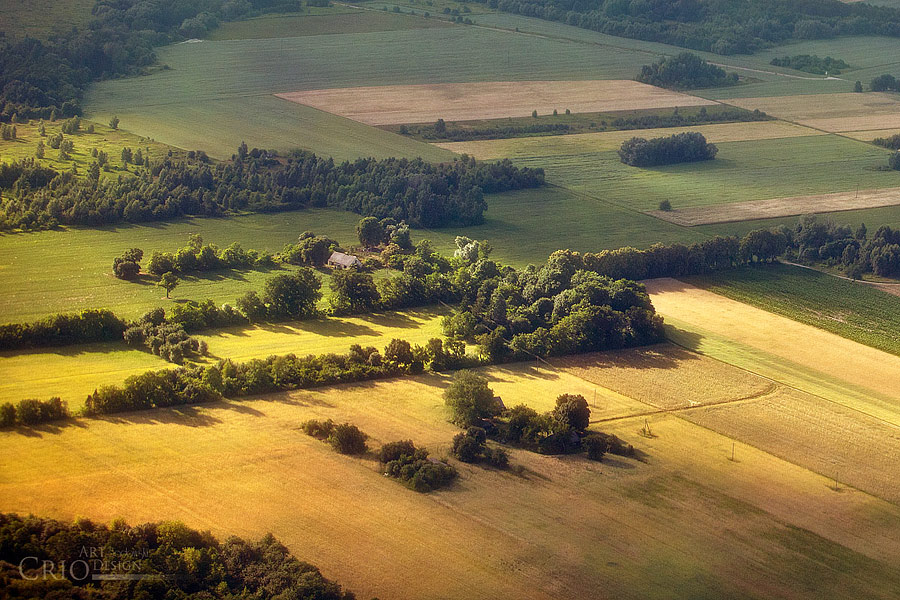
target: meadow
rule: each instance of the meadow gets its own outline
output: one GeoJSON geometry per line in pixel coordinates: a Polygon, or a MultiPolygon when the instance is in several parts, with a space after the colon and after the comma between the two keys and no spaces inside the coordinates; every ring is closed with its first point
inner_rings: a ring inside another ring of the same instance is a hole
{"type": "Polygon", "coordinates": [[[890,353],[900,355],[900,299],[873,286],[844,280],[818,271],[779,264],[769,266],[746,268],[686,279],[691,284],[738,301],[769,311],[890,353]]]}
{"type": "MultiPolygon", "coordinates": [[[[391,440],[411,438],[442,457],[456,429],[446,423],[441,397],[446,377],[427,375],[409,379],[274,395],[242,402],[124,415],[31,435],[0,433],[0,509],[66,518],[77,515],[99,520],[123,517],[132,522],[176,518],[214,533],[257,537],[270,530],[302,559],[314,560],[326,576],[338,578],[362,597],[421,598],[486,596],[528,598],[580,597],[600,589],[613,598],[818,598],[838,590],[851,596],[889,599],[898,585],[900,509],[852,487],[835,494],[828,478],[669,414],[653,417],[653,438],[637,435],[645,419],[624,417],[601,427],[636,445],[645,462],[611,457],[600,463],[512,451],[520,475],[456,463],[462,476],[449,490],[420,496],[381,476],[372,457],[349,458],[302,434],[296,424],[313,417],[353,422],[370,435],[370,448],[391,440]],[[728,460],[734,443],[738,460],[728,460]]],[[[563,391],[568,382],[523,366],[517,376],[507,370],[498,377],[517,380],[517,395],[502,392],[508,404],[523,401],[543,409],[548,395],[563,391]]]]}
{"type": "Polygon", "coordinates": [[[0,6],[0,23],[8,36],[21,39],[27,36],[44,39],[55,33],[65,33],[75,26],[82,26],[88,23],[91,18],[91,12],[96,0],[67,0],[63,3],[59,0],[5,0],[0,6]]]}
{"type": "MultiPolygon", "coordinates": [[[[622,164],[616,152],[611,151],[557,156],[538,155],[513,161],[519,166],[544,167],[548,181],[566,188],[637,210],[655,210],[662,200],[670,200],[674,208],[678,208],[855,190],[858,186],[863,189],[897,187],[900,181],[896,172],[878,169],[886,165],[889,151],[835,135],[828,135],[717,143],[719,150],[715,160],[650,168],[636,168],[622,164]]],[[[547,138],[547,146],[552,147],[556,138],[547,138]]],[[[527,138],[509,142],[530,142],[527,138]]]]}
{"type": "MultiPolygon", "coordinates": [[[[210,356],[202,362],[231,359],[241,362],[254,358],[265,358],[272,355],[346,353],[353,344],[383,348],[393,337],[424,345],[429,339],[442,336],[440,321],[447,309],[432,307],[400,312],[386,312],[355,317],[327,318],[228,328],[206,331],[196,337],[208,343],[210,356]]],[[[120,385],[127,377],[151,370],[170,368],[175,366],[148,352],[129,348],[120,343],[80,345],[29,351],[0,353],[0,370],[4,375],[0,388],[0,402],[13,402],[32,397],[44,399],[57,396],[68,402],[70,410],[76,411],[81,408],[87,395],[102,385],[120,385]]]]}

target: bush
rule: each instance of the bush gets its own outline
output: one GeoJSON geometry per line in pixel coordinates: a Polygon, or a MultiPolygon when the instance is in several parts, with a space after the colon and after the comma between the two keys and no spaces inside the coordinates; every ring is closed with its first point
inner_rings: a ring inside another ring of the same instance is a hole
{"type": "Polygon", "coordinates": [[[453,439],[451,451],[454,457],[463,462],[470,463],[475,463],[482,460],[486,446],[486,435],[484,429],[476,427],[470,427],[467,431],[458,433],[453,439]]]}
{"type": "Polygon", "coordinates": [[[382,446],[379,451],[379,462],[386,463],[399,459],[403,456],[415,456],[416,448],[411,440],[402,440],[404,441],[391,442],[382,446]]]}
{"type": "Polygon", "coordinates": [[[428,451],[422,448],[416,448],[409,440],[385,445],[380,454],[392,460],[383,461],[385,474],[400,481],[409,488],[421,493],[429,492],[449,484],[457,475],[456,470],[451,466],[443,462],[428,458],[428,451]]]}
{"type": "Polygon", "coordinates": [[[331,419],[326,421],[314,420],[309,420],[301,424],[301,430],[308,435],[324,441],[328,439],[334,431],[335,425],[331,419]]]}
{"type": "Polygon", "coordinates": [[[348,423],[335,425],[328,439],[329,444],[338,452],[344,454],[353,455],[364,454],[367,450],[367,446],[366,441],[369,437],[355,426],[348,423]]]}
{"type": "Polygon", "coordinates": [[[16,410],[14,405],[9,402],[0,405],[0,428],[8,428],[14,426],[16,422],[16,410]]]}
{"type": "Polygon", "coordinates": [[[608,449],[609,445],[607,441],[604,437],[597,435],[588,435],[582,439],[582,446],[586,452],[588,459],[596,461],[601,461],[608,449]]]}

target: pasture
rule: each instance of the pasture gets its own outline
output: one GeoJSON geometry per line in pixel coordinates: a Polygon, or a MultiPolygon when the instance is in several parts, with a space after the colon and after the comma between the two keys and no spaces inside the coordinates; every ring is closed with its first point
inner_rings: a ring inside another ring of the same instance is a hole
{"type": "Polygon", "coordinates": [[[452,121],[528,116],[536,110],[539,115],[552,113],[555,109],[562,114],[567,108],[576,113],[667,108],[681,106],[697,106],[713,104],[706,100],[632,81],[618,80],[593,81],[495,81],[491,82],[343,88],[279,93],[278,97],[333,113],[370,125],[435,122],[439,118],[452,121]]]}
{"type": "MultiPolygon", "coordinates": [[[[639,168],[623,165],[615,151],[555,156],[536,155],[515,160],[516,165],[545,168],[548,182],[597,198],[636,210],[656,210],[661,200],[670,200],[674,209],[680,208],[856,190],[858,185],[861,189],[898,187],[900,179],[896,172],[879,169],[887,164],[889,151],[834,135],[718,143],[719,152],[714,160],[649,168],[639,168]]],[[[548,146],[552,147],[557,137],[547,139],[548,146]]],[[[511,142],[530,141],[522,139],[511,142]]]]}
{"type": "MultiPolygon", "coordinates": [[[[827,478],[739,442],[736,461],[729,460],[733,440],[673,416],[661,415],[653,419],[654,438],[637,436],[644,418],[626,418],[602,425],[642,450],[647,462],[611,457],[598,464],[575,457],[551,457],[513,450],[512,463],[522,466],[522,476],[456,463],[462,476],[449,490],[420,496],[381,476],[372,457],[344,457],[299,431],[297,424],[312,417],[354,422],[371,436],[370,447],[408,437],[442,457],[456,429],[446,423],[440,394],[447,379],[429,375],[410,379],[279,394],[243,402],[121,415],[26,437],[14,432],[0,434],[0,509],[65,518],[78,516],[107,521],[120,516],[132,522],[174,518],[215,533],[257,537],[271,531],[302,559],[312,561],[362,597],[459,598],[475,595],[524,598],[584,597],[597,591],[621,598],[818,598],[837,589],[852,596],[889,599],[898,585],[900,509],[858,490],[832,491],[827,478]]],[[[521,398],[543,409],[545,382],[538,393],[528,393],[533,375],[523,368],[517,388],[521,398]]]]}
{"type": "Polygon", "coordinates": [[[17,136],[15,140],[0,140],[0,160],[7,162],[33,158],[36,162],[59,172],[68,171],[75,167],[79,173],[84,174],[96,158],[92,155],[92,151],[104,152],[109,156],[110,171],[101,169],[101,178],[114,179],[136,168],[122,162],[121,154],[124,147],[140,151],[154,161],[162,160],[170,151],[181,155],[179,149],[156,142],[149,138],[134,135],[122,130],[115,130],[101,123],[82,120],[80,130],[74,134],[65,134],[64,138],[73,141],[74,149],[70,154],[71,160],[60,160],[59,151],[49,147],[48,138],[61,132],[63,120],[52,122],[48,120],[44,122],[46,136],[42,137],[39,133],[39,121],[33,120],[27,124],[16,124],[17,136]],[[39,141],[43,141],[45,148],[43,159],[37,159],[35,153],[39,141]],[[88,133],[87,129],[92,124],[94,128],[94,133],[88,133]]]}
{"type": "Polygon", "coordinates": [[[900,299],[870,285],[843,280],[817,271],[779,264],[769,266],[748,268],[689,278],[689,282],[710,291],[830,332],[886,352],[900,355],[900,299]]]}
{"type": "Polygon", "coordinates": [[[4,0],[0,5],[0,23],[8,36],[14,39],[20,39],[26,36],[44,39],[55,33],[66,33],[74,26],[82,27],[90,21],[95,0],[4,0]]]}
{"type": "Polygon", "coordinates": [[[436,143],[441,147],[459,154],[468,154],[480,160],[494,160],[502,158],[516,158],[562,156],[618,150],[622,143],[634,137],[651,138],[668,136],[688,131],[701,133],[711,143],[763,140],[822,135],[819,131],[781,121],[761,121],[631,130],[625,130],[538,137],[436,143]]]}
{"type": "MultiPolygon", "coordinates": [[[[441,318],[447,311],[441,308],[424,308],[400,312],[387,312],[356,317],[328,318],[211,330],[195,337],[208,343],[210,356],[207,361],[231,358],[238,361],[292,353],[298,355],[333,353],[346,353],[352,344],[369,345],[382,349],[393,338],[405,339],[411,343],[424,345],[428,339],[441,336],[441,318]]],[[[176,367],[155,355],[117,343],[105,343],[0,353],[0,370],[4,375],[0,388],[0,403],[34,397],[44,399],[57,395],[69,403],[70,409],[80,410],[87,395],[100,386],[121,384],[127,377],[148,371],[176,367]]]]}
{"type": "Polygon", "coordinates": [[[900,188],[888,188],[879,190],[863,190],[805,196],[731,203],[722,205],[700,206],[666,211],[658,210],[647,212],[655,217],[677,224],[690,227],[700,225],[764,219],[820,213],[828,213],[900,205],[900,188]]]}

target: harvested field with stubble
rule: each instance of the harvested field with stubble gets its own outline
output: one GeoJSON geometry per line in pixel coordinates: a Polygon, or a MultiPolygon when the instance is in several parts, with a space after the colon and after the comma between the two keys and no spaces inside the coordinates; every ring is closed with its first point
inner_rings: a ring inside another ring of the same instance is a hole
{"type": "Polygon", "coordinates": [[[900,98],[896,94],[872,92],[868,93],[846,93],[727,99],[722,102],[751,110],[758,109],[778,118],[832,133],[893,128],[900,128],[900,98]]]}
{"type": "Polygon", "coordinates": [[[433,122],[440,118],[450,121],[457,121],[528,116],[535,110],[540,114],[549,114],[555,109],[562,113],[568,108],[574,113],[708,105],[715,103],[704,99],[627,80],[605,80],[601,81],[538,81],[428,84],[424,85],[397,85],[328,89],[279,93],[274,95],[280,98],[312,107],[370,125],[380,125],[433,122]]]}
{"type": "Polygon", "coordinates": [[[895,384],[900,370],[900,357],[869,347],[815,327],[777,315],[673,279],[664,278],[646,281],[647,289],[657,310],[667,321],[667,335],[679,344],[772,379],[860,411],[900,427],[900,388],[895,384]]]}
{"type": "MultiPolygon", "coordinates": [[[[348,458],[300,432],[298,424],[310,418],[352,422],[370,435],[369,447],[407,437],[427,446],[436,457],[444,455],[456,429],[447,423],[441,395],[448,377],[427,375],[414,378],[271,395],[242,402],[127,414],[25,436],[17,432],[0,433],[0,510],[71,519],[76,515],[106,522],[121,516],[132,523],[173,518],[213,533],[257,537],[271,531],[302,560],[309,560],[362,597],[413,599],[489,597],[533,599],[603,597],[630,599],[715,598],[822,598],[837,589],[851,597],[891,599],[900,582],[900,508],[860,491],[832,492],[827,478],[740,443],[737,462],[728,461],[732,440],[667,414],[653,417],[653,438],[639,437],[642,417],[603,424],[603,429],[637,445],[646,462],[612,456],[597,464],[578,457],[550,457],[514,449],[511,458],[521,474],[456,463],[461,478],[447,491],[419,495],[382,476],[373,457],[348,458]]],[[[544,391],[535,390],[529,403],[542,409],[544,391]]],[[[519,386],[527,390],[531,381],[524,372],[519,386]]],[[[505,366],[502,379],[515,377],[505,366]]]]}
{"type": "Polygon", "coordinates": [[[688,131],[702,133],[710,143],[747,141],[823,135],[820,131],[781,121],[760,121],[649,129],[628,130],[548,136],[456,142],[442,142],[435,145],[459,154],[468,154],[480,160],[488,160],[506,158],[523,158],[539,156],[560,156],[616,150],[626,141],[634,137],[649,138],[668,136],[688,131]]]}
{"type": "Polygon", "coordinates": [[[675,224],[689,227],[701,225],[743,221],[844,211],[900,205],[900,188],[888,188],[835,193],[749,201],[717,205],[697,206],[666,211],[659,210],[645,211],[650,215],[675,224]]]}

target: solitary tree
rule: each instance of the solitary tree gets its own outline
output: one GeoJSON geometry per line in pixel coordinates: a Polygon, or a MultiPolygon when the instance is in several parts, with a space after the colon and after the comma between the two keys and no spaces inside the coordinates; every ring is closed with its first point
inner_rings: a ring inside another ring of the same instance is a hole
{"type": "Polygon", "coordinates": [[[382,243],[385,234],[384,229],[379,220],[374,217],[365,217],[358,222],[357,229],[358,237],[361,244],[366,247],[375,247],[382,243]]]}
{"type": "Polygon", "coordinates": [[[170,271],[161,275],[160,279],[157,285],[164,288],[166,291],[166,298],[170,298],[170,292],[174,290],[179,284],[179,280],[176,274],[170,271]]]}
{"type": "Polygon", "coordinates": [[[854,92],[860,93],[863,92],[863,88],[861,82],[862,81],[856,81],[854,87],[854,92]]]}
{"type": "Polygon", "coordinates": [[[556,407],[553,412],[553,416],[556,421],[565,426],[579,432],[585,431],[589,425],[590,413],[586,399],[581,395],[563,394],[558,397],[556,401],[556,407]]]}
{"type": "Polygon", "coordinates": [[[45,152],[45,148],[44,144],[42,140],[39,140],[37,144],[35,155],[38,159],[43,159],[44,157],[45,152]]]}
{"type": "Polygon", "coordinates": [[[443,395],[445,402],[451,413],[450,421],[462,427],[469,427],[477,423],[479,419],[498,415],[498,405],[494,399],[494,395],[485,378],[472,371],[462,370],[457,373],[450,385],[445,391],[443,395]]]}
{"type": "Polygon", "coordinates": [[[120,121],[118,117],[117,116],[113,116],[109,123],[109,125],[112,129],[116,130],[118,127],[120,121]]]}

